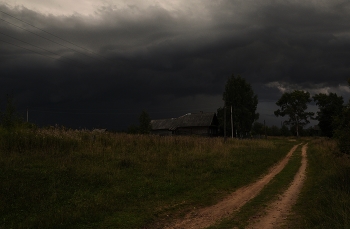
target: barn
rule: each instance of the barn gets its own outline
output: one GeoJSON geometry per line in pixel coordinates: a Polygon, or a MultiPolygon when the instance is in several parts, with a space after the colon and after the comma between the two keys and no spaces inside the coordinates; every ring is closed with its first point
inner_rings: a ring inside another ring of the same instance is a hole
{"type": "Polygon", "coordinates": [[[152,129],[151,133],[157,135],[169,135],[167,136],[176,135],[187,135],[210,136],[217,136],[218,132],[218,121],[217,117],[215,113],[207,113],[202,112],[198,113],[189,113],[185,115],[181,116],[177,118],[166,119],[152,120],[151,123],[152,129]]]}

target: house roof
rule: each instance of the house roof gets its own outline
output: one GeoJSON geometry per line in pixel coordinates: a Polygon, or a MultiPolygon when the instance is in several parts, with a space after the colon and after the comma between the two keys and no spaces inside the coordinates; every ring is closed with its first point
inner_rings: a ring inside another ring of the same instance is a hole
{"type": "Polygon", "coordinates": [[[176,122],[175,124],[176,119],[161,119],[159,120],[151,120],[151,125],[153,130],[157,129],[160,130],[171,130],[176,129],[176,122]]]}
{"type": "Polygon", "coordinates": [[[175,130],[176,128],[183,127],[208,127],[213,125],[217,125],[216,121],[216,114],[214,113],[191,113],[184,115],[177,118],[168,119],[154,120],[151,121],[152,129],[155,130],[161,130],[159,129],[166,130],[175,130]]]}

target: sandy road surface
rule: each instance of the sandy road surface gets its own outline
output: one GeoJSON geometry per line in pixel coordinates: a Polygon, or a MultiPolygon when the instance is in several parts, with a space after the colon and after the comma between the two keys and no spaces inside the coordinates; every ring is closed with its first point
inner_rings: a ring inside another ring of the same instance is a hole
{"type": "Polygon", "coordinates": [[[307,143],[302,148],[302,163],[291,184],[287,190],[282,194],[278,200],[267,207],[267,214],[257,222],[252,225],[248,226],[248,228],[266,229],[275,228],[279,228],[283,226],[284,220],[288,215],[293,204],[296,202],[306,176],[307,159],[306,155],[307,149],[307,143]]]}
{"type": "Polygon", "coordinates": [[[183,218],[178,220],[174,222],[165,228],[172,229],[204,228],[213,224],[219,220],[230,215],[235,211],[239,210],[242,206],[257,195],[263,188],[267,184],[285,167],[293,153],[299,145],[295,145],[289,152],[278,164],[271,168],[267,175],[264,176],[260,179],[253,183],[238,189],[233,193],[218,203],[212,206],[207,207],[190,213],[183,218]]]}

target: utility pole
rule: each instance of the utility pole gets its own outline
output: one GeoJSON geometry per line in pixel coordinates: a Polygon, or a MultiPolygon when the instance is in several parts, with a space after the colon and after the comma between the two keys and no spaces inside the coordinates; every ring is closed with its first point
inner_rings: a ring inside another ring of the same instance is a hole
{"type": "Polygon", "coordinates": [[[231,107],[231,128],[232,140],[233,138],[233,119],[232,108],[232,104],[231,107]]]}
{"type": "Polygon", "coordinates": [[[29,119],[29,115],[28,106],[27,108],[27,124],[29,119]]]}

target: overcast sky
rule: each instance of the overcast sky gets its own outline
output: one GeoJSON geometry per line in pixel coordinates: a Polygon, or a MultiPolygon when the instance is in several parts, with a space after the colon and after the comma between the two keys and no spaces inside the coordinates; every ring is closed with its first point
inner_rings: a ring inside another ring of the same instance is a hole
{"type": "MultiPolygon", "coordinates": [[[[311,94],[334,92],[348,100],[350,93],[345,80],[350,76],[350,2],[341,0],[291,0],[287,1],[267,0],[263,1],[253,0],[127,0],[16,0],[0,1],[0,100],[3,108],[6,94],[14,95],[18,111],[25,116],[25,110],[29,108],[29,120],[40,125],[62,124],[72,127],[123,129],[133,123],[137,124],[137,118],[144,108],[153,119],[174,117],[199,111],[214,112],[223,105],[222,95],[227,78],[233,74],[242,76],[251,84],[259,100],[260,123],[266,120],[268,125],[279,125],[282,119],[276,119],[272,112],[278,108],[275,104],[284,92],[295,90],[308,90],[311,94]]],[[[315,111],[316,107],[310,104],[310,110],[315,111]]]]}

